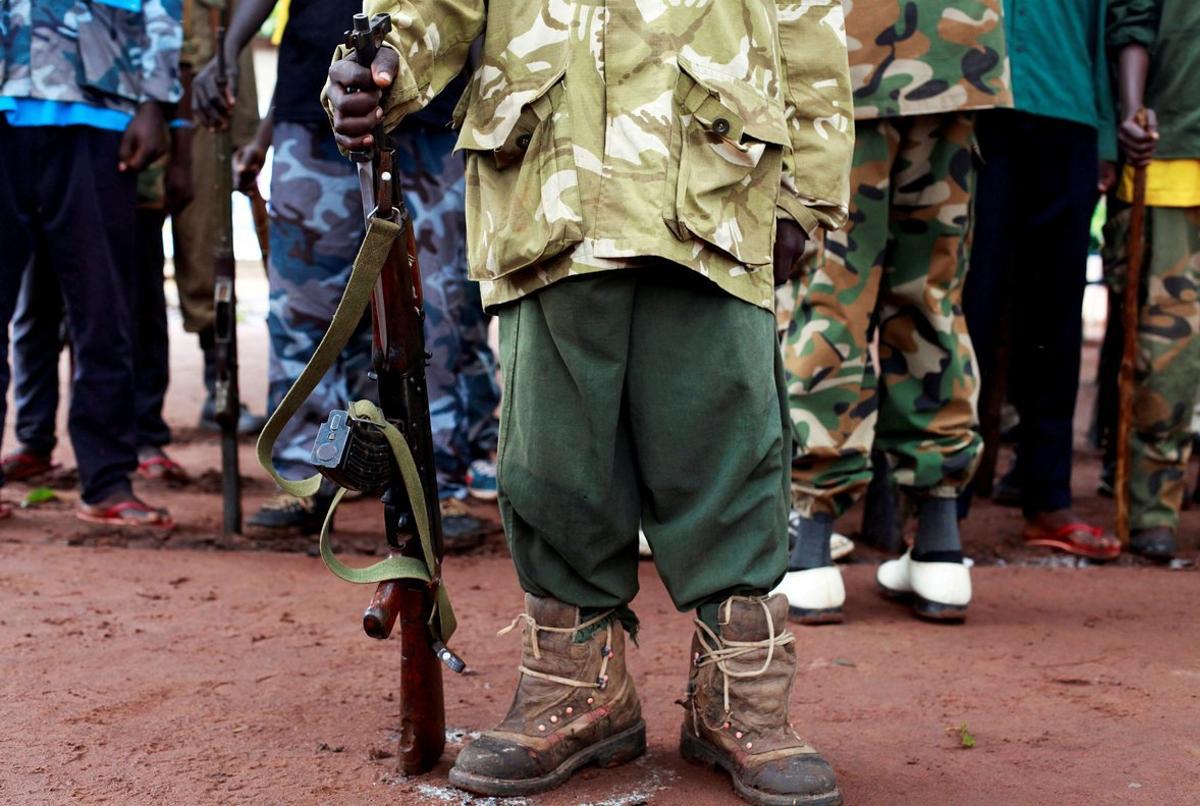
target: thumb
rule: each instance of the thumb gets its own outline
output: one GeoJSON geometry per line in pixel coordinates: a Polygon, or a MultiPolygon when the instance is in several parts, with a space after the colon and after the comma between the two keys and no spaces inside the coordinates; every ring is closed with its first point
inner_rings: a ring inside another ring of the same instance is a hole
{"type": "Polygon", "coordinates": [[[123,134],[119,145],[118,154],[118,171],[123,172],[128,170],[132,159],[137,148],[137,136],[135,132],[132,128],[127,128],[123,134]]]}
{"type": "Polygon", "coordinates": [[[397,52],[389,47],[382,47],[376,55],[372,65],[373,80],[378,87],[387,87],[391,85],[397,73],[399,58],[397,52]]]}

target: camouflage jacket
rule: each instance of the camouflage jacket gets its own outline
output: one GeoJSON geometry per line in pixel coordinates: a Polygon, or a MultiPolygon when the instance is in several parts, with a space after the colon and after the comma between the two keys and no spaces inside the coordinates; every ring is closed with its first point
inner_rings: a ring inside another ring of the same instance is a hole
{"type": "Polygon", "coordinates": [[[123,2],[123,6],[141,5],[137,11],[88,0],[3,0],[0,10],[0,96],[83,103],[132,114],[142,101],[174,102],[180,98],[179,63],[181,40],[181,0],[150,0],[123,2]]]}
{"type": "Polygon", "coordinates": [[[1011,84],[1000,0],[843,0],[846,11],[846,27],[856,120],[1008,106],[1012,106],[1011,84]]]}
{"type": "Polygon", "coordinates": [[[811,232],[841,225],[846,217],[852,132],[841,1],[766,2],[651,0],[490,0],[366,0],[365,11],[391,13],[394,29],[387,43],[401,54],[399,73],[383,104],[389,129],[405,114],[426,105],[461,69],[472,41],[483,31],[483,56],[454,115],[467,161],[468,250],[471,278],[481,281],[485,304],[495,306],[574,274],[638,266],[659,257],[698,271],[738,298],[766,308],[773,307],[772,251],[776,216],[790,217],[811,232]]]}

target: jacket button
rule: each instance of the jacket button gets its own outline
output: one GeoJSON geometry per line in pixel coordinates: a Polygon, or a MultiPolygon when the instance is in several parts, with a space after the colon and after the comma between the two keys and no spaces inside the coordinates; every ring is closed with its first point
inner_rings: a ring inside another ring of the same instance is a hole
{"type": "Polygon", "coordinates": [[[516,142],[518,147],[523,150],[527,149],[531,142],[531,135],[527,133],[519,136],[516,142]]]}
{"type": "Polygon", "coordinates": [[[727,119],[721,118],[717,118],[712,125],[712,131],[720,136],[724,136],[728,134],[730,130],[730,125],[727,119]]]}

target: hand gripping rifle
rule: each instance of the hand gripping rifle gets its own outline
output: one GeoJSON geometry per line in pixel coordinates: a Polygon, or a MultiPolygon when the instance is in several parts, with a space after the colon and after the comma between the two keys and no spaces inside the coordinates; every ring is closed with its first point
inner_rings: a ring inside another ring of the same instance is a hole
{"type": "MultiPolygon", "coordinates": [[[[236,325],[235,264],[233,246],[232,198],[233,186],[232,146],[229,128],[225,127],[213,133],[216,164],[213,179],[215,196],[218,200],[218,227],[214,258],[214,322],[216,374],[214,388],[215,418],[221,428],[222,493],[223,497],[223,533],[240,534],[242,527],[241,487],[238,454],[238,429],[240,414],[236,325]]],[[[228,83],[224,51],[225,28],[217,27],[217,84],[223,97],[228,83]]]]}
{"type": "MultiPolygon", "coordinates": [[[[400,766],[409,775],[427,771],[436,763],[444,747],[444,704],[440,661],[460,673],[466,664],[445,646],[456,626],[441,577],[442,541],[426,380],[421,283],[410,217],[396,182],[387,137],[381,126],[374,132],[375,148],[350,154],[358,165],[367,233],[334,319],[312,359],[265,426],[258,445],[258,457],[283,489],[297,495],[314,495],[324,478],[339,486],[321,535],[321,556],[334,574],[350,582],[379,584],[363,619],[364,631],[373,638],[386,639],[398,620],[402,664],[401,675],[400,766]],[[373,328],[372,377],[377,380],[381,406],[359,400],[346,411],[332,411],[319,431],[310,459],[321,474],[302,481],[280,479],[269,462],[275,437],[340,353],[369,304],[373,328]],[[391,555],[367,569],[343,566],[329,548],[328,531],[337,504],[348,489],[381,494],[385,517],[384,529],[391,555]]],[[[369,68],[391,25],[389,16],[356,14],[346,40],[357,62],[369,68]]]]}

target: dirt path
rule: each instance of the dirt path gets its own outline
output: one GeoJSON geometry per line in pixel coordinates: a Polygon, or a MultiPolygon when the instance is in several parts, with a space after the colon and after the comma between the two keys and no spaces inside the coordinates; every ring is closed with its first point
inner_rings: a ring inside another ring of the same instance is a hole
{"type": "MultiPolygon", "coordinates": [[[[368,593],[332,579],[315,560],[294,554],[82,548],[9,542],[0,545],[0,643],[3,653],[0,801],[7,803],[109,802],[114,803],[410,803],[471,802],[445,786],[445,771],[464,734],[490,724],[506,709],[519,649],[516,639],[493,637],[519,605],[519,593],[503,556],[455,560],[448,578],[464,623],[456,643],[473,673],[448,679],[448,723],[455,728],[446,761],[429,776],[405,781],[394,772],[396,642],[376,643],[362,636],[356,623],[368,593]]],[[[800,631],[801,673],[792,704],[798,726],[833,760],[849,803],[1184,803],[1199,799],[1200,628],[1195,613],[1200,578],[1193,572],[1150,569],[980,568],[971,622],[962,628],[922,624],[875,595],[869,567],[856,565],[846,572],[851,601],[845,626],[800,631]],[[963,750],[959,729],[964,723],[977,744],[963,750]]],[[[559,793],[536,803],[727,803],[732,797],[719,775],[681,763],[675,752],[690,621],[673,610],[649,563],[643,565],[643,591],[635,603],[646,627],[630,661],[648,714],[650,749],[646,758],[621,770],[587,773],[559,793]]]]}
{"type": "MultiPolygon", "coordinates": [[[[494,724],[508,705],[519,649],[517,639],[494,637],[520,606],[520,595],[499,533],[475,555],[450,559],[447,577],[464,624],[454,644],[469,661],[472,674],[448,679],[447,706],[452,739],[442,765],[428,776],[406,781],[395,772],[397,644],[364,639],[357,623],[370,592],[336,581],[310,556],[312,540],[265,545],[251,539],[219,540],[218,455],[214,441],[191,428],[201,396],[198,354],[174,319],[169,417],[177,435],[172,452],[196,477],[184,488],[138,482],[147,499],[170,507],[180,525],[173,535],[107,533],[75,522],[72,472],[49,479],[62,498],[0,525],[0,803],[472,803],[446,785],[446,767],[471,731],[494,724]]],[[[879,553],[861,549],[846,571],[850,600],[846,625],[800,631],[801,672],[792,703],[797,726],[835,763],[848,804],[947,803],[1200,803],[1200,575],[1193,570],[1200,511],[1184,513],[1184,570],[1149,568],[1126,557],[1114,567],[1080,567],[1019,545],[1019,513],[981,502],[966,525],[967,552],[990,567],[977,567],[972,620],[962,628],[921,624],[874,594],[872,575],[879,553]],[[962,725],[977,741],[973,749],[962,748],[962,725]]],[[[687,766],[675,754],[691,621],[673,610],[649,563],[643,565],[643,592],[635,603],[646,627],[630,661],[647,713],[651,744],[646,757],[620,770],[585,773],[541,804],[720,804],[734,802],[726,781],[712,772],[687,766]]],[[[242,363],[247,398],[260,411],[265,379],[264,288],[252,278],[243,286],[242,363]]],[[[337,541],[345,551],[379,551],[377,505],[362,501],[339,513],[337,541]]],[[[1093,455],[1081,449],[1075,479],[1080,511],[1097,522],[1111,523],[1111,504],[1093,494],[1099,467],[1093,455]]],[[[248,513],[273,492],[245,444],[242,451],[248,513]]],[[[30,488],[14,483],[4,495],[18,501],[30,488]]],[[[840,525],[853,533],[859,517],[853,512],[840,525]]],[[[58,458],[71,466],[69,445],[58,458]]]]}

